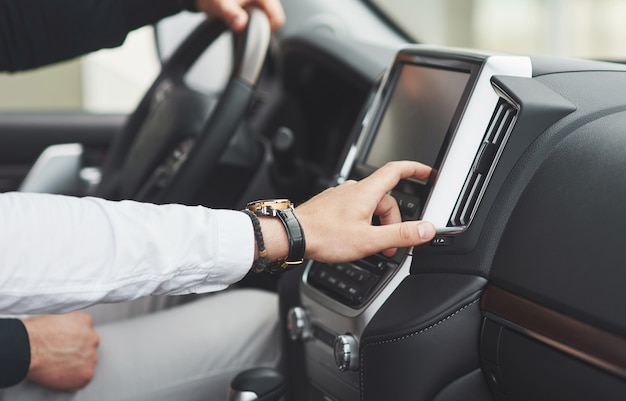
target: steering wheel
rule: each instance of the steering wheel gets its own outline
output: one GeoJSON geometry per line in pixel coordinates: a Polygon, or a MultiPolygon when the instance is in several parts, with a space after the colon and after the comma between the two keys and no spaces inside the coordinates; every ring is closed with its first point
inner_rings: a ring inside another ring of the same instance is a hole
{"type": "Polygon", "coordinates": [[[214,171],[220,157],[227,147],[249,105],[268,50],[271,35],[269,22],[265,14],[259,9],[249,9],[249,24],[243,32],[235,35],[235,53],[233,67],[229,81],[210,114],[211,105],[208,97],[192,90],[183,83],[184,76],[200,56],[228,27],[219,19],[208,19],[201,23],[183,42],[163,65],[161,72],[112,144],[102,171],[102,180],[94,194],[109,199],[130,199],[162,203],[190,203],[198,188],[214,171]]]}

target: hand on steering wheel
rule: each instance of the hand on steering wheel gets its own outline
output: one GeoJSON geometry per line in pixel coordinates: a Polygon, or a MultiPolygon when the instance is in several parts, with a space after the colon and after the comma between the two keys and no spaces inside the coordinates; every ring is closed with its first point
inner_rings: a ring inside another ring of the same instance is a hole
{"type": "Polygon", "coordinates": [[[258,6],[268,17],[270,26],[272,31],[276,31],[283,25],[285,18],[284,12],[279,0],[196,0],[196,6],[198,10],[219,18],[225,21],[228,26],[235,32],[239,32],[245,28],[248,22],[248,15],[244,7],[252,5],[258,6]]]}
{"type": "Polygon", "coordinates": [[[218,19],[209,19],[200,24],[183,42],[169,59],[164,62],[161,72],[129,119],[127,123],[112,145],[103,170],[103,179],[95,195],[111,199],[131,199],[161,203],[186,203],[191,202],[200,184],[210,177],[220,157],[228,145],[249,105],[268,50],[271,32],[267,15],[259,9],[249,9],[249,22],[245,30],[235,35],[236,47],[232,73],[227,85],[209,117],[209,104],[206,97],[188,89],[182,79],[196,61],[227,29],[225,23],[218,19]]]}

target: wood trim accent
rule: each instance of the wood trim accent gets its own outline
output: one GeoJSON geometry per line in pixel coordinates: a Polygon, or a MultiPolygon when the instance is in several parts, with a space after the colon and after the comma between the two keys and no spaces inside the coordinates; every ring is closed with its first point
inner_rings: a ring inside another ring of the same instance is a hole
{"type": "Polygon", "coordinates": [[[558,349],[567,354],[587,362],[599,368],[626,379],[626,338],[619,336],[573,318],[497,287],[490,284],[484,290],[481,301],[481,309],[483,314],[506,326],[529,336],[543,343],[558,349]]]}

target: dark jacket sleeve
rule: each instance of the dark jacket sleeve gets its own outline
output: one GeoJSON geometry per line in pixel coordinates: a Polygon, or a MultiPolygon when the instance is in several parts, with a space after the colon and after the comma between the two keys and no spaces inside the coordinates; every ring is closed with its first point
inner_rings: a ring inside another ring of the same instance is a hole
{"type": "Polygon", "coordinates": [[[7,387],[17,384],[25,378],[28,372],[30,364],[30,349],[29,338],[25,327],[21,320],[8,318],[6,319],[0,319],[0,388],[7,387]]]}
{"type": "Polygon", "coordinates": [[[145,25],[154,23],[163,18],[181,11],[183,0],[0,0],[0,71],[13,71],[29,69],[69,59],[92,51],[121,45],[130,31],[145,25]]]}

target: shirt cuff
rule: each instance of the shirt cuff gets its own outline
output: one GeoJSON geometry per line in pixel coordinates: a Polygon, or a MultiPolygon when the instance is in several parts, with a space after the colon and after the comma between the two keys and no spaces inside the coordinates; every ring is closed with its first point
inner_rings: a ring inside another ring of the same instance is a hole
{"type": "Polygon", "coordinates": [[[215,225],[211,225],[215,231],[211,237],[215,239],[213,252],[215,256],[213,266],[203,284],[179,293],[202,293],[222,290],[243,279],[250,270],[254,259],[255,243],[253,228],[250,218],[243,212],[230,210],[212,210],[215,225]]]}

